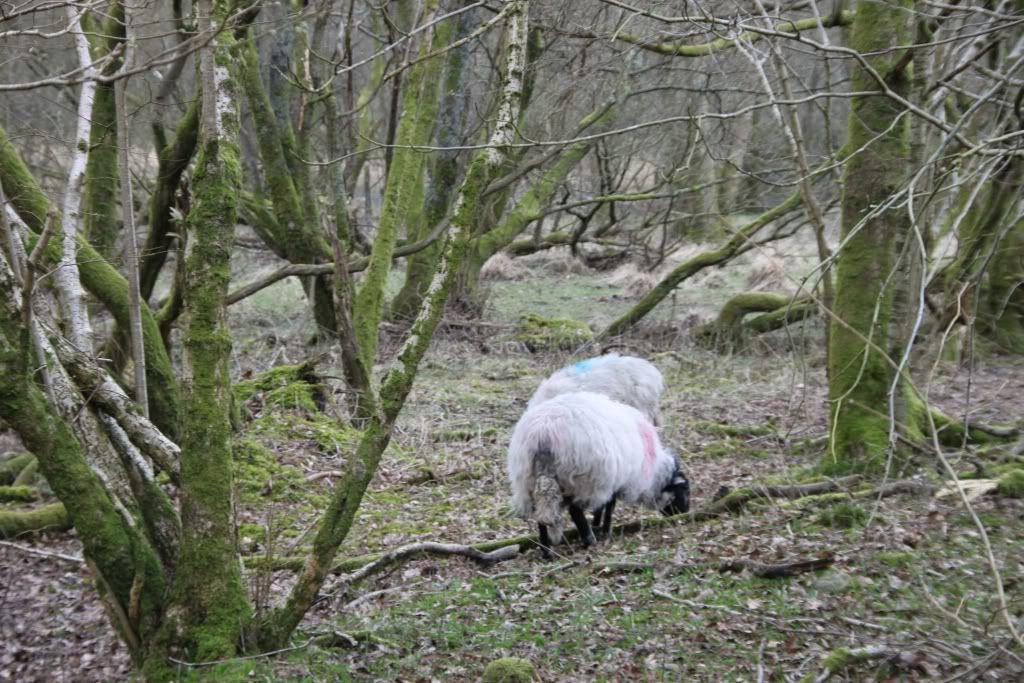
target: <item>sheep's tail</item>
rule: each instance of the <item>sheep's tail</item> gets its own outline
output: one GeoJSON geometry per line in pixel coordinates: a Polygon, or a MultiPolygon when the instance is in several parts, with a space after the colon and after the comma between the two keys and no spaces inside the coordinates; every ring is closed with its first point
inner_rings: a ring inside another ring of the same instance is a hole
{"type": "Polygon", "coordinates": [[[561,542],[563,537],[562,490],[555,477],[554,466],[554,456],[551,450],[546,445],[540,445],[533,455],[534,480],[531,493],[533,517],[535,521],[547,527],[550,541],[553,546],[561,542]]]}

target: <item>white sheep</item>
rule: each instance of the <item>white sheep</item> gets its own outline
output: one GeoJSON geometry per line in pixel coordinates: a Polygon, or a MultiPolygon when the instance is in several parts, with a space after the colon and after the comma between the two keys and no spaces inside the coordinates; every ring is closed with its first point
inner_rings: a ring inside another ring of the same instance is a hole
{"type": "Polygon", "coordinates": [[[540,385],[528,403],[528,409],[563,393],[584,391],[602,394],[618,402],[634,407],[645,415],[656,427],[661,425],[659,402],[664,389],[664,382],[661,374],[656,367],[649,362],[640,358],[613,353],[585,360],[563,368],[553,374],[540,385]]]}
{"type": "Polygon", "coordinates": [[[641,503],[669,515],[687,511],[689,507],[689,483],[672,452],[662,446],[655,427],[640,411],[594,392],[573,392],[562,394],[527,409],[514,428],[508,452],[508,472],[512,493],[512,504],[519,515],[538,522],[541,544],[545,556],[550,556],[550,546],[561,541],[563,533],[562,506],[567,505],[585,547],[590,546],[596,539],[584,512],[594,510],[594,523],[606,537],[610,529],[612,514],[617,497],[629,503],[641,503]]]}

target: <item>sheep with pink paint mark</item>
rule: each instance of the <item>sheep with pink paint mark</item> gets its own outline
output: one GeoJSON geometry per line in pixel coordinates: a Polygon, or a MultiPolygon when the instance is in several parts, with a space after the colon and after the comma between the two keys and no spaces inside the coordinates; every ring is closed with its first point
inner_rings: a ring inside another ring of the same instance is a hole
{"type": "Polygon", "coordinates": [[[528,403],[528,409],[563,393],[586,391],[605,395],[616,401],[633,407],[640,411],[656,426],[661,425],[660,399],[665,387],[661,373],[652,363],[640,358],[612,353],[581,361],[563,368],[553,374],[540,385],[528,403]]]}
{"type": "Polygon", "coordinates": [[[519,514],[538,523],[542,550],[550,558],[550,547],[563,539],[563,507],[567,506],[585,547],[597,541],[585,513],[594,510],[594,524],[604,536],[610,531],[612,514],[617,500],[643,504],[670,515],[689,510],[689,483],[674,454],[663,446],[651,421],[637,409],[594,392],[568,392],[529,407],[514,428],[509,448],[507,464],[512,493],[512,505],[519,514]]]}

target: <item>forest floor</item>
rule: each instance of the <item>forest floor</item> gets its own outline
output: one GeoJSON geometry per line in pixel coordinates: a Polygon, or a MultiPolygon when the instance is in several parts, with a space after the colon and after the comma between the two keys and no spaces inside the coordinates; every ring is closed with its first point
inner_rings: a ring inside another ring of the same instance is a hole
{"type": "MultiPolygon", "coordinates": [[[[990,564],[998,566],[1010,617],[1024,631],[1024,500],[987,494],[967,510],[953,499],[916,494],[881,497],[838,494],[798,500],[760,500],[740,513],[693,524],[658,525],[583,549],[577,545],[560,546],[555,560],[543,561],[533,546],[508,561],[484,569],[462,558],[420,557],[348,590],[332,581],[294,639],[296,649],[253,663],[250,680],[474,681],[495,658],[514,655],[532,661],[538,681],[825,681],[833,664],[833,680],[1022,680],[1024,651],[1007,630],[990,564]],[[722,559],[780,563],[831,557],[831,568],[779,579],[718,570],[722,559]],[[840,648],[865,657],[844,660],[840,648]]],[[[514,338],[516,319],[524,312],[583,319],[597,328],[630,306],[630,277],[577,271],[558,258],[532,259],[529,278],[495,281],[483,325],[454,321],[439,332],[341,557],[349,558],[423,540],[472,543],[518,536],[533,531],[510,513],[504,469],[507,436],[536,386],[547,374],[578,357],[567,351],[530,352],[514,338]]],[[[691,344],[685,326],[711,315],[729,295],[750,286],[745,277],[717,271],[684,287],[658,310],[651,334],[632,336],[620,350],[650,357],[666,377],[664,442],[678,451],[692,482],[694,508],[707,504],[722,485],[734,488],[754,483],[799,484],[812,480],[827,434],[821,324],[810,322],[803,333],[767,335],[742,352],[724,355],[691,344]]],[[[358,434],[340,425],[341,395],[329,396],[326,411],[318,410],[303,387],[242,385],[244,432],[236,452],[240,532],[244,553],[278,558],[302,554],[335,479],[358,434]]],[[[131,665],[102,611],[73,534],[45,534],[0,546],[0,681],[107,681],[128,678],[131,665]]],[[[289,341],[310,328],[298,285],[288,281],[231,309],[238,333],[234,372],[243,381],[272,366],[306,360],[315,350],[289,341]]],[[[1011,422],[1024,415],[1024,360],[987,354],[968,369],[940,362],[930,378],[929,399],[949,414],[989,422],[1011,422]]],[[[283,597],[294,575],[253,571],[247,578],[257,604],[273,604],[283,597]]],[[[960,473],[973,472],[999,454],[968,451],[946,453],[960,473]]],[[[923,454],[905,476],[942,483],[934,456],[923,454]]],[[[339,390],[332,354],[317,366],[329,387],[339,390]]],[[[619,506],[617,522],[648,519],[651,513],[619,506]]]]}

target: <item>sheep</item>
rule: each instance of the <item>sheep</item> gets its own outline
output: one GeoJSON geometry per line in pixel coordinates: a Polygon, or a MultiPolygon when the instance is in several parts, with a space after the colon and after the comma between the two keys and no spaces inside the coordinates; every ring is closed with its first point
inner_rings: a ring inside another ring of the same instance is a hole
{"type": "Polygon", "coordinates": [[[641,503],[670,515],[689,511],[689,483],[673,453],[662,446],[655,427],[639,410],[594,392],[571,392],[562,394],[527,409],[514,428],[509,446],[507,466],[512,493],[512,506],[520,516],[537,522],[544,557],[551,557],[551,546],[560,542],[563,536],[562,506],[566,504],[585,548],[597,541],[585,514],[586,510],[594,510],[594,523],[603,537],[609,534],[615,502],[620,498],[628,503],[641,503]]]}
{"type": "Polygon", "coordinates": [[[659,406],[660,398],[664,390],[664,382],[661,374],[655,366],[644,359],[613,353],[581,361],[557,371],[540,385],[528,403],[528,409],[561,394],[569,392],[587,391],[603,394],[616,401],[633,407],[642,412],[657,428],[662,422],[659,406]]]}

